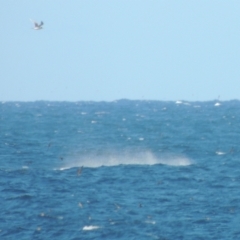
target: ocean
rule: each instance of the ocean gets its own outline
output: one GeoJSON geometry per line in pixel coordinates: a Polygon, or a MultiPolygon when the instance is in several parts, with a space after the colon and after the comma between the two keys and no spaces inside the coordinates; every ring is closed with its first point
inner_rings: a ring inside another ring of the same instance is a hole
{"type": "Polygon", "coordinates": [[[46,101],[26,102],[0,102],[0,239],[6,240],[17,239],[64,239],[68,240],[101,239],[132,239],[141,240],[150,239],[173,240],[240,239],[240,144],[240,101],[208,101],[204,102],[170,101],[150,101],[119,100],[111,102],[50,102],[46,101]]]}

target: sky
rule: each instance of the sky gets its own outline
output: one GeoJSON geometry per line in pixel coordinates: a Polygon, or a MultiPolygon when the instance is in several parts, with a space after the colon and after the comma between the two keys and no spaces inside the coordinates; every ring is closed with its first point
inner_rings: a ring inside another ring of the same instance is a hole
{"type": "Polygon", "coordinates": [[[38,100],[61,101],[112,101],[120,99],[173,101],[180,100],[192,101],[225,100],[240,99],[240,1],[210,0],[195,1],[187,0],[74,0],[43,1],[42,0],[0,1],[0,101],[34,101],[38,100]],[[32,29],[33,25],[29,19],[44,23],[43,29],[37,31],[32,29]]]}

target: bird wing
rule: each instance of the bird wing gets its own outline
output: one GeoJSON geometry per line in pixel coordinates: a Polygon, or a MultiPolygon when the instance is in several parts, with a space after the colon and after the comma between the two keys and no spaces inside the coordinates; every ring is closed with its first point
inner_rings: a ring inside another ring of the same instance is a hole
{"type": "Polygon", "coordinates": [[[30,21],[34,23],[35,27],[38,28],[40,27],[44,24],[41,20],[41,23],[39,24],[33,20],[31,18],[30,21]]]}

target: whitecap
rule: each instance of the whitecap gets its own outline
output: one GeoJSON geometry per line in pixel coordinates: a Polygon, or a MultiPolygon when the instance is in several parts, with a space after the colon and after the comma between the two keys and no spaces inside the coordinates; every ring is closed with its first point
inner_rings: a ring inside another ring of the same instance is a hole
{"type": "Polygon", "coordinates": [[[62,167],[58,169],[54,169],[54,170],[58,170],[62,171],[72,168],[70,167],[62,167]]]}
{"type": "Polygon", "coordinates": [[[153,224],[156,224],[156,221],[150,220],[146,220],[145,223],[151,224],[155,225],[153,224]]]}
{"type": "Polygon", "coordinates": [[[182,104],[182,101],[179,101],[179,100],[174,103],[178,104],[182,104]]]}
{"type": "Polygon", "coordinates": [[[82,230],[87,231],[95,230],[101,228],[98,226],[91,225],[89,226],[84,226],[82,230]]]}
{"type": "Polygon", "coordinates": [[[225,152],[217,151],[216,152],[217,155],[222,155],[227,154],[225,152]]]}

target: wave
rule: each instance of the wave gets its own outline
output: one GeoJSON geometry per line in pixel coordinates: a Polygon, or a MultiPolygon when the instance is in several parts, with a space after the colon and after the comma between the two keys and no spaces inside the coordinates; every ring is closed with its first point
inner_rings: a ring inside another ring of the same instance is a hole
{"type": "Polygon", "coordinates": [[[108,153],[99,155],[93,154],[87,156],[83,156],[75,157],[70,159],[66,159],[62,166],[58,169],[63,170],[71,168],[85,166],[83,167],[95,168],[103,166],[107,166],[130,165],[151,165],[162,164],[172,166],[188,166],[194,163],[188,158],[184,156],[178,155],[167,155],[159,157],[155,156],[152,152],[148,151],[143,152],[119,153],[108,153]]]}
{"type": "Polygon", "coordinates": [[[95,230],[101,228],[98,226],[91,225],[89,226],[84,226],[82,230],[87,231],[95,230]]]}

